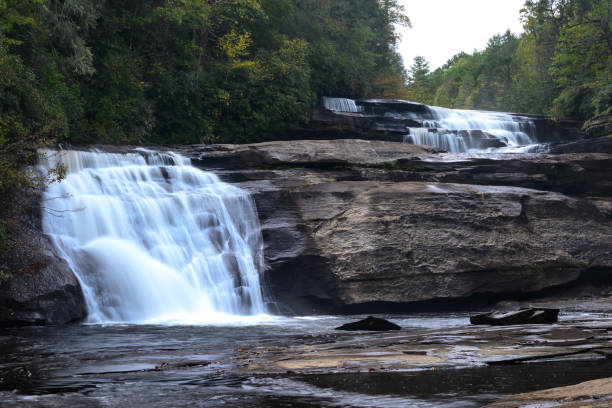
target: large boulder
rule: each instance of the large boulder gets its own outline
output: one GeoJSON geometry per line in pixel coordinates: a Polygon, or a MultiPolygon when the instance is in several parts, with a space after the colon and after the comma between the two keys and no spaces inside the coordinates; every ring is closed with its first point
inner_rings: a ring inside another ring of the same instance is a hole
{"type": "Polygon", "coordinates": [[[59,255],[48,238],[43,235],[40,224],[40,199],[36,195],[26,199],[16,215],[18,222],[13,223],[9,229],[8,249],[0,257],[0,261],[4,274],[0,282],[0,326],[51,324],[64,324],[83,319],[86,315],[85,300],[79,283],[68,264],[59,255]]]}
{"type": "Polygon", "coordinates": [[[550,153],[553,154],[582,153],[603,153],[612,154],[612,135],[594,138],[580,139],[572,142],[555,145],[550,148],[550,153]]]}
{"type": "Polygon", "coordinates": [[[612,269],[612,205],[609,175],[612,170],[612,157],[606,154],[461,156],[440,153],[425,147],[375,141],[335,140],[280,142],[235,146],[184,147],[183,151],[199,166],[224,167],[217,171],[220,176],[252,192],[260,214],[268,268],[265,278],[269,291],[288,312],[307,313],[338,310],[367,311],[369,306],[447,300],[471,299],[475,296],[505,296],[536,292],[577,281],[583,274],[595,274],[609,280],[612,269]]]}
{"type": "Polygon", "coordinates": [[[36,269],[29,272],[14,272],[9,279],[0,286],[0,325],[65,324],[83,319],[86,315],[85,303],[80,285],[67,263],[56,255],[48,245],[43,244],[37,262],[36,269]]]}
{"type": "MultiPolygon", "coordinates": [[[[405,303],[438,299],[466,298],[475,294],[534,292],[573,281],[590,268],[612,268],[612,218],[591,202],[558,194],[518,188],[451,184],[356,182],[331,182],[297,188],[287,192],[295,204],[300,219],[294,229],[303,232],[291,249],[293,258],[274,251],[268,278],[273,290],[286,303],[298,304],[300,300],[312,300],[340,307],[377,302],[405,303]]],[[[267,231],[268,243],[276,231],[267,231]]]]}
{"type": "Polygon", "coordinates": [[[609,113],[601,114],[594,117],[585,122],[583,127],[585,134],[585,138],[595,138],[603,136],[612,134],[612,112],[609,113]]]}
{"type": "Polygon", "coordinates": [[[399,330],[402,328],[396,324],[384,319],[383,319],[370,316],[366,318],[355,322],[347,323],[336,328],[336,330],[351,331],[388,331],[399,330]]]}

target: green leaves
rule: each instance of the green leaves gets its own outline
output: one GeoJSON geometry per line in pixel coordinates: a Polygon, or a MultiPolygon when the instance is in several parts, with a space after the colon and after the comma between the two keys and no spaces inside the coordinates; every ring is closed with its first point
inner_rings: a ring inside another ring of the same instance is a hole
{"type": "MultiPolygon", "coordinates": [[[[472,108],[550,114],[558,116],[572,116],[585,119],[610,109],[610,84],[612,80],[612,34],[608,37],[608,32],[611,27],[612,0],[527,0],[521,14],[525,32],[519,38],[510,32],[492,37],[483,51],[454,56],[443,68],[425,75],[413,73],[412,97],[421,102],[428,103],[431,99],[432,91],[420,84],[433,84],[433,104],[456,108],[472,108]]],[[[424,72],[416,65],[410,72],[424,72]]]]}

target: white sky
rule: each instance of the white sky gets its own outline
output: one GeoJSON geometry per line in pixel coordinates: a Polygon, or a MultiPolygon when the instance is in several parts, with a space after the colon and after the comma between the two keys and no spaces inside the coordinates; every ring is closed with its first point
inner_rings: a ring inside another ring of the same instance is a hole
{"type": "Polygon", "coordinates": [[[481,50],[485,48],[489,38],[496,34],[504,32],[508,29],[517,34],[522,32],[520,21],[520,10],[524,4],[524,0],[399,0],[405,7],[406,13],[411,20],[412,28],[400,28],[402,36],[399,51],[403,57],[406,68],[410,67],[415,56],[420,55],[424,56],[429,63],[432,70],[441,66],[454,55],[462,51],[470,53],[475,49],[481,50]]]}

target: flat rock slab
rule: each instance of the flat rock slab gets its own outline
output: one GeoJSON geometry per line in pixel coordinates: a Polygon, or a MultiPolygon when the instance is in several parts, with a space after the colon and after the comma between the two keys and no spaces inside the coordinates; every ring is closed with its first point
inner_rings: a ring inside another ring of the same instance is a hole
{"type": "Polygon", "coordinates": [[[278,347],[260,346],[248,350],[240,349],[231,360],[230,369],[238,373],[264,374],[293,372],[298,374],[349,373],[380,371],[399,371],[421,369],[484,366],[490,361],[505,361],[514,360],[537,361],[556,356],[556,361],[567,361],[569,365],[577,355],[581,358],[606,361],[607,356],[588,350],[607,350],[609,346],[606,329],[579,328],[575,323],[560,323],[553,325],[542,325],[493,327],[467,326],[450,329],[432,329],[414,328],[390,332],[357,333],[349,332],[335,332],[313,339],[308,344],[278,347]]]}
{"type": "Polygon", "coordinates": [[[505,398],[492,404],[487,405],[486,408],[504,408],[537,407],[574,408],[582,407],[597,408],[612,407],[612,377],[603,379],[584,382],[576,385],[545,390],[529,393],[520,394],[505,398]]]}

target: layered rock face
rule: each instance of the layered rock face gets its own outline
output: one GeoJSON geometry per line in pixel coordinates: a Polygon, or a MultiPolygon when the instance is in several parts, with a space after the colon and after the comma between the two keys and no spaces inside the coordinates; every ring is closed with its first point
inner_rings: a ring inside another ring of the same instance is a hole
{"type": "MultiPolygon", "coordinates": [[[[532,294],[574,283],[589,275],[608,288],[612,287],[612,154],[606,153],[609,136],[580,144],[568,144],[556,154],[449,154],[430,147],[382,141],[342,140],[283,141],[244,145],[178,146],[172,149],[190,158],[194,165],[216,172],[223,179],[251,192],[257,204],[265,243],[266,270],[264,278],[267,294],[283,313],[305,313],[359,311],[379,306],[389,310],[396,305],[400,311],[419,303],[430,309],[440,302],[511,298],[521,294],[532,294]]],[[[0,285],[0,324],[60,324],[84,318],[86,311],[81,289],[71,270],[41,234],[37,216],[30,214],[30,220],[24,220],[10,264],[12,278],[0,285]]],[[[113,152],[131,152],[131,147],[98,147],[113,152]]]]}
{"type": "Polygon", "coordinates": [[[486,124],[495,116],[506,116],[506,120],[515,120],[517,128],[532,134],[536,138],[538,143],[557,143],[582,137],[581,122],[576,120],[552,118],[547,116],[526,114],[505,114],[497,112],[483,112],[486,116],[480,119],[484,121],[485,129],[469,122],[478,119],[471,115],[474,111],[454,111],[455,115],[468,115],[460,121],[464,127],[440,129],[434,129],[439,126],[446,127],[443,120],[439,124],[440,114],[445,115],[445,109],[402,100],[377,99],[352,101],[339,98],[323,98],[323,106],[311,110],[309,126],[296,134],[306,139],[331,139],[354,138],[402,142],[411,129],[429,128],[429,132],[450,133],[472,140],[467,148],[495,148],[504,147],[505,143],[499,138],[487,133],[486,124]],[[347,103],[352,103],[353,107],[346,107],[347,103]],[[482,129],[478,131],[467,131],[473,129],[482,129]]]}
{"type": "Polygon", "coordinates": [[[446,154],[427,147],[378,141],[334,140],[317,141],[272,142],[250,145],[191,146],[179,149],[199,166],[215,170],[225,179],[251,191],[255,197],[262,224],[267,265],[266,278],[269,292],[287,312],[300,313],[351,310],[357,306],[379,303],[404,305],[425,301],[464,299],[484,294],[502,295],[535,292],[576,281],[584,273],[595,274],[609,283],[612,262],[612,156],[607,154],[523,155],[471,156],[446,154]]]}
{"type": "Polygon", "coordinates": [[[8,273],[8,278],[0,282],[0,325],[63,324],[83,319],[86,315],[86,307],[80,284],[69,266],[59,255],[51,243],[42,233],[40,222],[40,203],[38,198],[33,197],[23,209],[22,207],[19,221],[12,232],[9,249],[2,259],[3,266],[8,273]]]}

